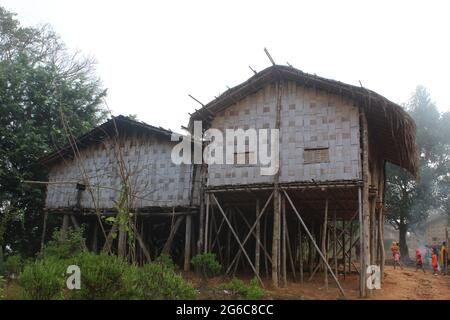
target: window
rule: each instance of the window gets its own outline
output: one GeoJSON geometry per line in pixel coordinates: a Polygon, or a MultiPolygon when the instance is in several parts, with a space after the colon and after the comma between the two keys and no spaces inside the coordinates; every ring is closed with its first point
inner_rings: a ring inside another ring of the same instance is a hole
{"type": "Polygon", "coordinates": [[[304,149],[304,163],[306,164],[321,163],[325,163],[330,161],[329,158],[329,148],[310,148],[308,149],[304,149]]]}

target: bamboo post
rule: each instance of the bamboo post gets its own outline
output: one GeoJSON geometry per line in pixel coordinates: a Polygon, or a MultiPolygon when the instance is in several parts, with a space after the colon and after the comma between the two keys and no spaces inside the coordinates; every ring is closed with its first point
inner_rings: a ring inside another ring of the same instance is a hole
{"type": "Polygon", "coordinates": [[[359,218],[359,232],[360,248],[359,253],[360,257],[360,270],[361,270],[359,279],[360,291],[360,295],[361,297],[365,297],[365,285],[366,287],[365,278],[365,262],[364,243],[363,224],[364,226],[362,203],[362,192],[361,188],[358,188],[359,218]]]}
{"type": "Polygon", "coordinates": [[[93,231],[92,242],[91,246],[91,250],[96,253],[98,250],[98,223],[96,219],[94,219],[93,224],[94,222],[93,231]]]}
{"type": "Polygon", "coordinates": [[[44,251],[45,242],[45,238],[47,225],[48,212],[46,211],[44,212],[43,225],[41,239],[41,249],[40,251],[42,255],[44,251]]]}
{"type": "MultiPolygon", "coordinates": [[[[266,214],[264,218],[264,247],[267,248],[267,225],[268,215],[266,214]]],[[[264,259],[265,267],[266,278],[269,279],[268,259],[268,258],[266,255],[264,259]]]]}
{"type": "Polygon", "coordinates": [[[185,238],[184,267],[184,271],[189,273],[190,269],[190,261],[191,237],[192,219],[191,215],[187,215],[186,219],[185,232],[185,238]]]}
{"type": "Polygon", "coordinates": [[[325,263],[328,263],[328,256],[326,243],[327,235],[327,231],[328,211],[328,198],[327,198],[325,203],[325,207],[324,218],[322,229],[322,252],[324,256],[323,268],[324,272],[324,284],[326,289],[328,289],[328,272],[326,268],[325,263]]]}
{"type": "Polygon", "coordinates": [[[67,237],[67,233],[69,225],[69,216],[68,214],[64,214],[62,223],[61,232],[62,239],[66,239],[67,237]]]}
{"type": "Polygon", "coordinates": [[[379,210],[378,226],[379,230],[379,236],[378,236],[380,247],[380,265],[381,281],[385,280],[384,279],[384,275],[385,257],[384,236],[384,219],[382,209],[381,207],[379,210]]]}
{"type": "Polygon", "coordinates": [[[215,195],[213,194],[212,193],[212,197],[216,204],[219,210],[222,214],[232,233],[240,247],[242,252],[246,258],[251,267],[260,283],[263,288],[264,284],[259,276],[256,272],[255,268],[253,264],[244,247],[240,241],[238,236],[235,231],[230,222],[226,216],[215,195]]]}
{"type": "Polygon", "coordinates": [[[350,275],[351,273],[352,256],[353,238],[353,220],[351,220],[350,223],[350,228],[349,237],[350,241],[349,242],[349,247],[350,245],[348,252],[349,250],[348,261],[348,271],[350,275]]]}
{"type": "Polygon", "coordinates": [[[285,199],[283,196],[281,200],[282,212],[282,248],[281,253],[282,251],[281,265],[282,271],[283,287],[287,286],[287,270],[286,263],[287,265],[286,244],[286,227],[287,229],[286,222],[286,212],[285,199]]]}
{"type": "Polygon", "coordinates": [[[210,201],[210,197],[209,193],[207,194],[206,195],[206,207],[205,222],[205,226],[204,237],[205,235],[204,244],[204,251],[206,254],[208,247],[208,235],[209,219],[210,201]]]}
{"type": "Polygon", "coordinates": [[[343,229],[342,236],[342,254],[343,268],[343,272],[344,280],[346,277],[346,262],[345,257],[346,257],[345,253],[346,253],[345,233],[346,223],[345,225],[345,221],[343,218],[342,223],[342,231],[343,229]]]}
{"type": "Polygon", "coordinates": [[[336,231],[337,225],[337,214],[335,209],[333,219],[333,252],[334,262],[335,274],[338,275],[338,270],[337,251],[337,229],[336,231]]]}
{"type": "Polygon", "coordinates": [[[256,216],[255,215],[256,225],[256,232],[255,251],[255,268],[258,275],[260,274],[260,222],[258,218],[260,209],[260,204],[259,199],[256,199],[256,208],[255,212],[256,216]]]}
{"type": "Polygon", "coordinates": [[[304,251],[303,248],[303,241],[302,228],[300,224],[298,225],[299,241],[299,267],[300,279],[300,283],[303,283],[304,279],[303,261],[304,260],[303,255],[304,251]]]}
{"type": "Polygon", "coordinates": [[[307,228],[302,218],[286,191],[287,190],[283,190],[283,192],[290,205],[295,213],[297,217],[300,221],[308,236],[311,240],[321,259],[324,261],[327,268],[334,280],[342,296],[345,298],[345,293],[336,276],[327,262],[325,257],[314,240],[311,234],[307,228]]]}
{"type": "Polygon", "coordinates": [[[278,262],[280,242],[280,193],[278,189],[274,189],[274,204],[273,225],[273,229],[272,252],[272,283],[275,288],[279,287],[278,286],[278,272],[279,266],[278,262]]]}

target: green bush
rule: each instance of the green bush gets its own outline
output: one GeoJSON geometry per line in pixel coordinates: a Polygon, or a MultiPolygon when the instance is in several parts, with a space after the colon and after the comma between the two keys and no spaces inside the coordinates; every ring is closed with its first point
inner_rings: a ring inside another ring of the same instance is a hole
{"type": "Polygon", "coordinates": [[[242,280],[235,278],[233,278],[230,282],[220,285],[218,289],[224,289],[232,291],[233,294],[241,296],[243,299],[256,300],[260,299],[264,297],[264,290],[261,288],[257,279],[252,279],[249,286],[246,286],[242,280]]]}
{"type": "Polygon", "coordinates": [[[69,298],[76,299],[108,300],[115,299],[125,299],[129,297],[130,288],[127,282],[127,273],[131,267],[122,259],[116,256],[111,256],[103,253],[98,254],[87,252],[82,252],[70,259],[71,263],[80,267],[81,275],[81,290],[72,290],[69,298]]]}
{"type": "Polygon", "coordinates": [[[61,231],[57,230],[54,232],[51,242],[50,240],[44,249],[44,253],[45,257],[53,257],[59,259],[67,259],[72,257],[76,255],[85,250],[85,240],[83,236],[84,229],[81,228],[77,230],[68,229],[65,238],[62,234],[61,231]]]}
{"type": "Polygon", "coordinates": [[[66,267],[63,261],[51,258],[41,260],[37,260],[26,265],[25,266],[23,271],[19,277],[19,283],[23,290],[23,299],[44,300],[48,300],[61,298],[65,284],[65,271],[66,267]]]}
{"type": "Polygon", "coordinates": [[[135,281],[136,298],[140,299],[155,300],[167,299],[171,300],[184,299],[195,299],[197,295],[197,291],[193,288],[191,284],[185,281],[182,276],[171,270],[162,264],[157,262],[144,265],[142,268],[138,268],[135,281]]]}
{"type": "Polygon", "coordinates": [[[216,259],[216,257],[214,253],[202,253],[204,254],[199,254],[195,256],[191,259],[191,263],[194,267],[200,271],[204,279],[206,279],[213,276],[218,274],[219,273],[221,269],[221,265],[220,264],[216,259]]]}
{"type": "Polygon", "coordinates": [[[161,254],[155,261],[155,263],[157,263],[161,265],[164,268],[172,271],[176,271],[177,267],[175,263],[173,261],[171,257],[167,254],[161,254]]]}
{"type": "Polygon", "coordinates": [[[4,298],[4,288],[5,282],[4,278],[0,275],[0,300],[3,300],[4,298]]]}
{"type": "Polygon", "coordinates": [[[7,258],[5,263],[4,264],[5,271],[7,275],[11,277],[15,277],[19,275],[21,271],[22,267],[22,261],[20,256],[18,255],[12,255],[7,258]]]}

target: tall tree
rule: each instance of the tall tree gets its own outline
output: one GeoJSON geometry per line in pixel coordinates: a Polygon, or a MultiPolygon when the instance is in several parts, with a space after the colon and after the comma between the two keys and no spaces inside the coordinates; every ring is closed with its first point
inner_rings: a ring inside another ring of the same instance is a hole
{"type": "Polygon", "coordinates": [[[387,219],[399,232],[400,251],[403,257],[408,257],[407,232],[415,228],[428,217],[431,210],[443,210],[445,204],[443,192],[448,186],[447,182],[450,165],[450,117],[446,114],[440,114],[436,106],[431,100],[428,91],[422,86],[418,86],[405,107],[416,123],[417,127],[416,141],[419,149],[420,163],[420,180],[416,181],[405,171],[393,165],[387,165],[387,172],[386,198],[388,211],[387,219]]]}
{"type": "Polygon", "coordinates": [[[45,180],[47,172],[36,160],[44,154],[67,142],[60,116],[62,111],[71,131],[77,136],[89,130],[105,117],[102,98],[106,95],[106,91],[95,74],[95,64],[92,58],[80,57],[79,53],[71,54],[49,25],[38,27],[23,27],[13,14],[0,6],[0,231],[0,251],[7,246],[26,255],[31,255],[38,250],[44,203],[45,188],[23,183],[24,180],[45,180]]]}

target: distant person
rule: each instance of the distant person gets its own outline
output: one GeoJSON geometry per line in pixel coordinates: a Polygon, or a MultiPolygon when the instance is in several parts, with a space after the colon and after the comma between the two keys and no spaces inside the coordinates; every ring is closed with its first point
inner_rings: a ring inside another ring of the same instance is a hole
{"type": "Polygon", "coordinates": [[[447,275],[448,271],[448,250],[446,242],[443,242],[441,247],[440,254],[440,260],[441,270],[443,275],[447,275]]]}
{"type": "Polygon", "coordinates": [[[438,259],[437,254],[435,249],[434,248],[432,249],[431,262],[432,266],[434,275],[438,275],[438,259]]]}
{"type": "Polygon", "coordinates": [[[419,268],[422,269],[423,273],[425,273],[425,270],[423,266],[423,261],[421,252],[419,248],[417,248],[416,251],[416,272],[419,268]]]}
{"type": "Polygon", "coordinates": [[[400,260],[400,249],[398,243],[398,242],[393,241],[392,245],[391,246],[391,250],[394,260],[394,269],[396,269],[396,266],[399,266],[402,270],[402,266],[400,260]]]}

